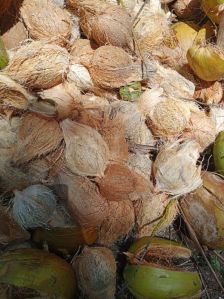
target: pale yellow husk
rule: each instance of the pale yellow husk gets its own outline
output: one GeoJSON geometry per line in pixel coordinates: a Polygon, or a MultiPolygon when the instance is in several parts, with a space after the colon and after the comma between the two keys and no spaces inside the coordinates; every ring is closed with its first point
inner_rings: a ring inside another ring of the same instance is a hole
{"type": "Polygon", "coordinates": [[[20,9],[20,14],[29,32],[30,37],[36,40],[43,40],[56,43],[56,44],[63,45],[67,42],[70,37],[72,28],[72,22],[69,13],[65,10],[61,8],[56,5],[50,0],[24,0],[20,9]]]}
{"type": "Polygon", "coordinates": [[[167,144],[159,153],[153,165],[153,172],[156,183],[156,190],[163,191],[175,195],[182,195],[192,191],[199,187],[202,183],[201,174],[201,167],[196,165],[196,163],[199,157],[200,145],[194,141],[188,140],[184,142],[178,141],[171,144],[167,144]]]}

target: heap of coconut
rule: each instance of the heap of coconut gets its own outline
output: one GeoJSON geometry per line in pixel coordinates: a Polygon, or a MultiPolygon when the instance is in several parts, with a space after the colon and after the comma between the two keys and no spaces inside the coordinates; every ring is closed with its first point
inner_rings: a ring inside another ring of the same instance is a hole
{"type": "MultiPolygon", "coordinates": [[[[201,243],[211,248],[224,248],[222,197],[223,179],[204,168],[203,157],[215,142],[214,155],[217,173],[224,171],[224,164],[221,160],[224,153],[224,136],[220,135],[224,129],[224,114],[222,81],[224,77],[224,21],[220,1],[171,1],[113,0],[23,0],[16,9],[15,22],[11,28],[3,28],[0,43],[0,210],[0,247],[3,253],[0,257],[1,267],[13,267],[6,273],[0,274],[0,289],[5,298],[18,289],[25,294],[54,298],[72,299],[77,294],[76,283],[83,298],[98,299],[113,299],[116,291],[116,272],[119,267],[115,260],[120,254],[119,244],[130,238],[144,240],[127,252],[130,263],[124,275],[129,291],[137,298],[155,298],[156,293],[161,298],[191,297],[199,294],[202,287],[196,272],[184,272],[177,291],[172,285],[175,275],[168,283],[173,291],[169,296],[160,294],[161,289],[152,291],[154,283],[150,280],[151,289],[145,290],[143,285],[139,288],[142,273],[147,270],[151,280],[156,270],[149,262],[150,257],[155,262],[154,250],[159,246],[162,254],[169,256],[166,242],[153,238],[172,224],[181,210],[194,229],[201,243]],[[155,242],[145,261],[139,255],[143,245],[148,249],[150,242],[155,242]],[[214,23],[220,24],[217,36],[214,23]],[[20,273],[27,273],[20,281],[20,273]]],[[[3,0],[0,5],[0,21],[11,9],[15,12],[15,3],[3,0]]],[[[172,258],[179,257],[190,258],[189,250],[173,243],[174,249],[172,258]]]]}

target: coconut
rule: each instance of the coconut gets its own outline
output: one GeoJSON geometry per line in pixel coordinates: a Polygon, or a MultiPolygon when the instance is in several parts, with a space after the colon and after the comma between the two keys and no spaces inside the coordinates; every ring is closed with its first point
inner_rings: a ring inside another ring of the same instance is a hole
{"type": "Polygon", "coordinates": [[[107,145],[100,134],[95,130],[90,127],[72,121],[66,118],[61,124],[66,145],[65,155],[66,163],[69,168],[73,173],[84,176],[102,176],[108,162],[109,152],[107,145]]]}
{"type": "Polygon", "coordinates": [[[194,230],[201,244],[202,244],[214,249],[224,249],[223,220],[223,201],[224,203],[223,194],[223,179],[217,175],[209,172],[202,172],[203,182],[203,186],[195,191],[195,192],[188,195],[181,201],[181,206],[185,216],[190,224],[194,230]]]}
{"type": "MultiPolygon", "coordinates": [[[[184,130],[187,125],[191,115],[191,108],[194,108],[194,105],[189,104],[189,102],[185,102],[177,99],[168,98],[164,98],[161,96],[163,91],[162,89],[147,89],[141,96],[138,105],[141,112],[149,118],[147,122],[149,126],[152,130],[155,135],[169,138],[170,137],[176,136],[184,130]]],[[[195,110],[197,107],[195,105],[195,110]]]]}
{"type": "Polygon", "coordinates": [[[131,201],[129,200],[123,200],[125,201],[120,201],[118,202],[114,201],[110,201],[109,204],[109,213],[107,217],[105,218],[100,227],[98,240],[97,242],[102,245],[105,246],[110,246],[114,244],[119,238],[123,237],[129,233],[133,227],[135,222],[135,218],[133,205],[131,201]]]}
{"type": "Polygon", "coordinates": [[[49,107],[50,110],[52,105],[56,112],[59,119],[64,119],[72,115],[77,105],[76,104],[75,100],[79,98],[80,96],[80,92],[74,82],[65,82],[63,83],[46,90],[42,91],[41,90],[38,94],[47,104],[50,100],[49,107]]]}
{"type": "Polygon", "coordinates": [[[15,152],[14,157],[14,161],[18,164],[22,164],[27,162],[35,158],[45,155],[50,152],[56,149],[60,144],[63,138],[63,136],[58,123],[53,119],[45,119],[38,116],[30,113],[23,116],[19,130],[18,135],[18,143],[15,152]]]}
{"type": "Polygon", "coordinates": [[[113,201],[130,200],[134,195],[138,196],[142,192],[147,192],[151,187],[149,182],[143,177],[137,173],[131,170],[125,165],[120,164],[116,163],[117,164],[112,164],[108,165],[103,178],[97,180],[97,181],[101,195],[105,197],[108,200],[113,201]]]}
{"type": "Polygon", "coordinates": [[[114,88],[118,88],[129,83],[133,81],[141,81],[141,70],[140,65],[134,64],[131,58],[125,51],[120,48],[112,46],[103,46],[95,50],[91,63],[91,67],[89,68],[91,76],[95,84],[97,84],[99,87],[112,89],[114,88]]]}
{"type": "Polygon", "coordinates": [[[119,1],[115,0],[106,0],[106,2],[116,5],[119,5],[123,7],[130,12],[132,12],[134,9],[137,3],[137,0],[123,0],[121,1],[117,0],[119,1]]]}
{"type": "Polygon", "coordinates": [[[50,44],[47,44],[42,41],[34,41],[29,44],[23,46],[18,49],[5,70],[4,73],[22,85],[23,85],[30,89],[37,89],[41,90],[50,88],[61,83],[64,79],[65,73],[68,68],[70,59],[67,51],[59,46],[50,44]]]}
{"type": "Polygon", "coordinates": [[[207,104],[217,104],[221,102],[223,97],[223,91],[222,84],[219,82],[218,81],[212,82],[200,81],[196,87],[196,90],[194,96],[195,99],[198,99],[203,102],[207,104]]]}
{"type": "Polygon", "coordinates": [[[123,161],[127,160],[128,156],[128,145],[125,138],[125,128],[123,122],[117,118],[112,120],[108,117],[104,117],[102,124],[99,129],[100,134],[101,134],[108,146],[110,153],[110,161],[123,161]]]}
{"type": "Polygon", "coordinates": [[[196,75],[201,79],[205,81],[211,81],[222,80],[224,77],[224,52],[222,49],[215,46],[211,44],[203,45],[198,44],[196,43],[188,50],[187,55],[188,62],[190,66],[196,75]]]}
{"type": "Polygon", "coordinates": [[[28,35],[27,31],[25,27],[21,21],[19,21],[7,31],[2,35],[2,39],[7,50],[12,49],[19,46],[21,43],[27,39],[28,39],[28,35]]]}
{"type": "Polygon", "coordinates": [[[78,281],[78,285],[84,297],[90,299],[103,299],[107,298],[110,299],[114,298],[116,286],[116,262],[112,252],[110,249],[102,247],[84,247],[84,248],[81,254],[75,258],[72,264],[77,276],[78,281]]]}
{"type": "Polygon", "coordinates": [[[143,154],[139,151],[138,150],[134,153],[129,153],[128,157],[127,164],[129,168],[137,173],[142,176],[149,181],[150,181],[151,174],[152,162],[148,154],[143,154]]]}
{"type": "Polygon", "coordinates": [[[46,183],[48,176],[49,172],[49,168],[50,168],[45,158],[37,158],[39,159],[32,160],[27,164],[25,164],[22,168],[25,174],[26,173],[29,178],[30,185],[31,184],[35,184],[46,183]]]}
{"type": "Polygon", "coordinates": [[[69,209],[71,215],[78,224],[85,227],[95,227],[99,226],[102,222],[108,215],[108,204],[106,200],[101,196],[95,184],[94,184],[89,180],[87,178],[78,176],[72,174],[68,172],[61,172],[57,177],[56,181],[59,185],[58,193],[66,202],[69,209]]]}
{"type": "Polygon", "coordinates": [[[200,151],[202,152],[211,144],[215,141],[216,136],[216,132],[215,123],[212,118],[207,115],[205,111],[199,111],[201,110],[193,112],[192,113],[191,118],[182,135],[183,138],[192,139],[196,141],[201,147],[200,151]]]}
{"type": "Polygon", "coordinates": [[[69,0],[68,5],[75,9],[78,9],[80,17],[80,24],[81,28],[84,33],[89,39],[93,39],[97,44],[102,45],[109,44],[115,46],[126,48],[128,47],[132,47],[133,43],[132,36],[132,26],[131,17],[125,9],[121,7],[112,5],[101,1],[87,0],[83,1],[79,1],[69,0]]]}
{"type": "Polygon", "coordinates": [[[10,121],[2,117],[0,117],[0,146],[1,150],[3,147],[4,149],[9,148],[9,149],[14,147],[17,141],[18,127],[19,129],[20,123],[20,118],[18,117],[12,117],[10,121]]]}
{"type": "Polygon", "coordinates": [[[211,117],[215,124],[215,128],[216,134],[217,134],[222,131],[224,131],[224,108],[222,107],[218,107],[212,106],[210,109],[209,116],[211,117]]]}
{"type": "Polygon", "coordinates": [[[172,223],[175,218],[177,214],[177,202],[171,202],[169,197],[164,193],[159,194],[151,193],[146,194],[138,201],[134,201],[135,215],[138,228],[138,236],[141,237],[146,236],[150,236],[156,233],[158,233],[166,228],[172,223]]]}
{"type": "Polygon", "coordinates": [[[201,1],[199,0],[178,0],[174,3],[173,7],[175,14],[180,18],[191,18],[195,17],[200,14],[201,1]]]}
{"type": "Polygon", "coordinates": [[[131,145],[144,145],[149,147],[153,147],[155,144],[155,140],[151,132],[148,128],[145,122],[145,116],[141,114],[136,103],[133,103],[121,101],[118,101],[111,104],[111,114],[110,112],[111,117],[115,119],[116,120],[117,118],[122,120],[125,127],[125,132],[126,138],[131,145]]]}
{"type": "Polygon", "coordinates": [[[25,90],[21,85],[17,83],[7,76],[3,74],[0,74],[0,103],[3,107],[8,108],[18,109],[25,110],[29,107],[29,103],[33,102],[36,98],[36,97],[25,90]]]}
{"type": "Polygon", "coordinates": [[[91,64],[91,62],[94,51],[97,47],[94,43],[87,39],[77,39],[73,44],[71,48],[70,53],[76,63],[84,65],[85,67],[89,67],[91,64]]]}
{"type": "Polygon", "coordinates": [[[46,226],[49,219],[56,207],[56,199],[54,195],[51,190],[47,187],[43,185],[32,185],[21,191],[15,191],[15,196],[12,200],[13,202],[12,213],[13,217],[20,226],[27,229],[38,227],[42,227],[46,226]]]}
{"type": "Polygon", "coordinates": [[[158,154],[153,166],[153,170],[154,176],[156,183],[156,190],[163,191],[175,195],[182,195],[192,191],[199,187],[202,183],[201,176],[200,177],[201,170],[201,166],[197,167],[196,163],[199,157],[200,146],[197,142],[189,140],[185,141],[186,142],[177,141],[171,144],[165,145],[163,149],[158,154]]]}
{"type": "Polygon", "coordinates": [[[72,24],[69,13],[56,5],[50,0],[24,0],[20,9],[20,14],[29,32],[30,37],[36,40],[43,40],[53,42],[60,45],[64,45],[70,37],[72,28],[72,24]]]}
{"type": "Polygon", "coordinates": [[[75,84],[80,91],[85,91],[92,90],[93,88],[93,83],[89,72],[87,69],[87,68],[80,64],[75,64],[73,63],[70,67],[68,72],[67,77],[68,82],[71,82],[75,84]]]}

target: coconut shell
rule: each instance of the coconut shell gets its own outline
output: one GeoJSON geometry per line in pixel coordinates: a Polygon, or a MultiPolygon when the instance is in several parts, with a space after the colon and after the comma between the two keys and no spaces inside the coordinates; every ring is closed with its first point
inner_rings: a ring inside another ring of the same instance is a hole
{"type": "Polygon", "coordinates": [[[200,81],[198,85],[196,85],[196,90],[194,96],[195,99],[198,99],[203,102],[207,104],[217,104],[221,102],[223,97],[223,88],[221,83],[217,81],[213,82],[200,81]]]}
{"type": "Polygon", "coordinates": [[[55,43],[63,46],[70,37],[72,28],[72,22],[69,13],[65,10],[61,8],[56,5],[50,0],[24,0],[20,9],[20,14],[29,32],[30,37],[35,40],[40,40],[51,41],[55,43]]]}
{"type": "Polygon", "coordinates": [[[138,193],[147,192],[150,188],[150,183],[141,176],[135,172],[129,169],[126,165],[118,164],[111,164],[106,168],[105,174],[103,178],[97,180],[99,188],[101,195],[105,197],[108,201],[116,201],[129,200],[135,193],[138,197],[138,193]]]}
{"type": "Polygon", "coordinates": [[[202,183],[201,176],[200,177],[201,170],[201,166],[197,167],[196,163],[199,157],[199,153],[200,147],[198,143],[194,141],[188,140],[180,144],[180,140],[171,144],[167,144],[158,154],[153,166],[153,170],[154,176],[156,183],[156,190],[163,191],[175,195],[181,195],[192,191],[199,187],[202,183]]]}
{"type": "Polygon", "coordinates": [[[91,76],[95,84],[103,88],[109,89],[118,88],[129,83],[133,81],[141,81],[141,71],[140,73],[141,68],[133,63],[131,58],[125,51],[120,48],[112,46],[103,46],[95,50],[91,63],[91,67],[89,68],[91,76]]]}
{"type": "Polygon", "coordinates": [[[196,112],[192,112],[191,116],[190,121],[182,135],[185,138],[192,139],[199,143],[201,147],[201,152],[202,152],[211,144],[215,141],[216,136],[216,132],[215,123],[213,119],[207,115],[205,111],[200,111],[196,112]]]}
{"type": "Polygon", "coordinates": [[[108,147],[101,135],[95,130],[90,127],[72,121],[66,118],[61,124],[66,145],[65,156],[66,163],[69,168],[73,173],[84,176],[102,176],[108,163],[109,153],[108,147]]]}
{"type": "Polygon", "coordinates": [[[76,63],[84,65],[85,67],[89,67],[91,63],[92,58],[94,51],[97,47],[94,43],[87,39],[77,39],[72,45],[70,53],[76,63]]]}
{"type": "Polygon", "coordinates": [[[78,176],[72,174],[67,171],[67,173],[63,172],[60,173],[56,181],[59,186],[58,193],[65,201],[69,209],[71,215],[78,224],[85,227],[95,227],[99,226],[102,222],[108,215],[108,204],[106,200],[101,196],[95,184],[94,184],[89,180],[87,178],[78,176]]]}
{"type": "Polygon", "coordinates": [[[196,16],[200,13],[201,1],[199,0],[177,0],[174,4],[173,6],[174,12],[179,18],[192,18],[196,16]]]}
{"type": "Polygon", "coordinates": [[[61,83],[64,79],[67,69],[69,65],[69,56],[68,52],[64,49],[56,45],[47,44],[42,41],[34,41],[29,44],[20,47],[11,60],[4,72],[11,78],[29,89],[37,89],[41,90],[50,88],[61,83]]]}
{"type": "Polygon", "coordinates": [[[18,135],[18,143],[15,152],[14,157],[14,161],[18,164],[23,164],[35,158],[45,155],[50,152],[56,149],[60,144],[63,138],[63,136],[58,123],[53,119],[45,119],[38,116],[30,113],[23,116],[19,130],[18,135]]]}
{"type": "Polygon", "coordinates": [[[78,281],[78,285],[84,297],[90,299],[103,299],[107,298],[110,299],[114,298],[116,286],[116,262],[112,252],[110,249],[102,247],[84,247],[84,248],[81,254],[74,259],[73,265],[78,281]]]}
{"type": "Polygon", "coordinates": [[[1,221],[0,232],[0,246],[5,246],[11,244],[23,242],[29,239],[30,238],[30,234],[21,228],[10,215],[6,208],[2,207],[0,207],[0,217],[1,221]]]}
{"type": "Polygon", "coordinates": [[[28,108],[30,102],[35,101],[36,97],[25,90],[21,85],[17,83],[7,76],[3,74],[0,74],[0,103],[3,107],[8,108],[18,109],[25,110],[28,108]]]}
{"type": "Polygon", "coordinates": [[[98,239],[98,243],[104,246],[110,246],[114,244],[119,238],[123,237],[128,234],[133,227],[135,222],[135,218],[133,205],[131,201],[129,200],[124,200],[126,201],[121,201],[117,202],[113,201],[109,202],[109,214],[102,223],[100,227],[99,235],[98,239]]]}
{"type": "Polygon", "coordinates": [[[6,32],[2,35],[2,39],[7,50],[12,49],[19,46],[21,43],[27,39],[28,39],[28,34],[26,29],[22,22],[18,21],[20,22],[18,22],[6,32]]]}
{"type": "Polygon", "coordinates": [[[158,233],[163,230],[171,224],[176,216],[177,210],[176,204],[172,207],[170,212],[165,216],[164,220],[162,219],[164,216],[166,207],[167,207],[170,201],[169,197],[165,193],[157,194],[149,193],[144,196],[141,200],[134,202],[135,214],[136,220],[138,227],[138,236],[141,237],[146,236],[150,236],[155,233],[158,233]]]}

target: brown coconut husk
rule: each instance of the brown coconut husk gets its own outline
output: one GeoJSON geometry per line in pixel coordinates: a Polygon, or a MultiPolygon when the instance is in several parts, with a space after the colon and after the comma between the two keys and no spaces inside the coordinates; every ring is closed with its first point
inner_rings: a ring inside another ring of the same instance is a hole
{"type": "Polygon", "coordinates": [[[43,40],[53,42],[59,45],[65,45],[70,37],[72,28],[72,22],[69,13],[65,10],[61,8],[56,5],[50,0],[24,0],[21,8],[20,9],[20,14],[29,32],[30,37],[36,40],[43,40]]]}
{"type": "Polygon", "coordinates": [[[138,237],[149,236],[153,234],[158,233],[163,230],[171,224],[175,218],[177,214],[177,203],[173,205],[171,209],[167,215],[165,215],[165,210],[170,202],[170,198],[164,193],[158,194],[151,193],[147,193],[141,200],[134,202],[135,214],[136,220],[138,227],[138,237]]]}
{"type": "Polygon", "coordinates": [[[95,130],[90,127],[72,121],[67,119],[61,123],[61,127],[63,131],[64,139],[66,144],[65,155],[66,164],[73,173],[84,176],[103,176],[103,174],[107,165],[109,156],[109,151],[108,147],[106,143],[100,134],[95,130]]]}
{"type": "Polygon", "coordinates": [[[112,201],[119,201],[132,199],[134,195],[138,196],[138,193],[150,191],[150,183],[141,176],[135,172],[131,170],[125,165],[116,163],[117,164],[112,164],[108,165],[103,178],[97,180],[100,192],[107,200],[112,201]]]}
{"type": "Polygon", "coordinates": [[[94,43],[87,39],[77,39],[73,44],[71,48],[70,53],[76,63],[84,65],[85,67],[89,67],[91,64],[91,62],[94,51],[97,47],[94,43]]]}
{"type": "Polygon", "coordinates": [[[128,145],[125,138],[125,128],[123,123],[122,120],[116,119],[111,119],[107,117],[104,117],[103,121],[99,129],[100,134],[102,135],[104,139],[108,146],[110,153],[110,161],[118,162],[121,161],[121,162],[127,160],[128,156],[128,145]]]}
{"type": "Polygon", "coordinates": [[[216,135],[216,129],[214,120],[211,117],[207,115],[205,111],[199,111],[201,110],[193,112],[192,112],[190,120],[182,135],[183,139],[184,138],[192,139],[199,143],[201,152],[202,152],[211,144],[215,141],[216,135]]]}
{"type": "Polygon", "coordinates": [[[80,96],[80,92],[76,86],[75,83],[71,82],[65,82],[49,89],[42,91],[41,91],[37,94],[46,102],[50,101],[49,105],[51,104],[54,106],[57,113],[57,118],[60,119],[64,119],[70,116],[72,116],[77,106],[76,101],[80,96]]]}
{"type": "Polygon", "coordinates": [[[141,152],[137,151],[134,153],[129,153],[128,157],[127,164],[129,168],[145,178],[146,180],[150,181],[152,165],[152,161],[149,156],[148,154],[142,154],[141,152]]]}
{"type": "Polygon", "coordinates": [[[27,91],[19,84],[17,83],[7,76],[3,74],[0,74],[0,107],[6,108],[10,108],[22,110],[26,110],[31,102],[33,102],[36,98],[35,96],[31,94],[27,91]]]}
{"type": "Polygon", "coordinates": [[[13,0],[2,0],[0,4],[0,16],[4,14],[5,12],[6,11],[10,8],[12,1],[13,0]]]}
{"type": "Polygon", "coordinates": [[[153,165],[153,172],[156,184],[156,189],[160,191],[166,192],[175,195],[182,195],[192,191],[199,187],[202,183],[201,176],[201,166],[197,167],[196,164],[199,157],[200,145],[196,142],[192,140],[187,140],[181,144],[181,139],[173,143],[165,145],[163,149],[159,153],[153,165]]]}
{"type": "Polygon", "coordinates": [[[59,196],[65,200],[71,215],[78,224],[85,227],[95,227],[99,226],[102,222],[108,215],[109,211],[107,202],[100,194],[95,184],[86,178],[75,175],[68,171],[66,172],[61,172],[55,181],[58,185],[58,192],[59,196]]]}
{"type": "Polygon", "coordinates": [[[67,70],[69,65],[69,55],[67,51],[59,46],[55,45],[47,44],[42,41],[34,41],[29,44],[23,46],[16,52],[6,68],[5,67],[4,73],[22,85],[30,89],[40,90],[44,89],[48,89],[61,83],[64,79],[67,70]]]}
{"type": "Polygon", "coordinates": [[[10,149],[14,147],[17,142],[17,137],[18,131],[21,121],[22,120],[18,117],[13,117],[9,120],[0,116],[0,148],[7,149],[7,148],[10,149]]]}
{"type": "Polygon", "coordinates": [[[89,39],[93,39],[98,45],[104,45],[109,44],[115,46],[127,48],[130,47],[131,49],[133,45],[132,30],[132,25],[131,18],[127,11],[123,8],[119,6],[115,6],[101,1],[91,0],[77,1],[69,0],[68,3],[71,7],[78,10],[80,17],[80,24],[81,28],[84,33],[89,39]]]}
{"type": "Polygon", "coordinates": [[[63,138],[61,130],[58,123],[53,119],[45,119],[41,117],[34,114],[29,113],[24,115],[22,119],[18,134],[18,142],[13,159],[16,164],[22,164],[26,163],[35,158],[40,157],[56,149],[60,144],[63,138]]]}
{"type": "Polygon", "coordinates": [[[125,51],[120,48],[112,46],[103,46],[95,50],[91,63],[91,67],[89,68],[91,76],[95,84],[103,88],[109,89],[118,88],[127,84],[133,81],[141,81],[141,70],[140,65],[133,63],[131,58],[125,51]]]}
{"type": "Polygon", "coordinates": [[[97,299],[114,298],[115,294],[116,286],[116,262],[112,252],[110,249],[102,247],[84,247],[82,253],[74,259],[72,265],[76,273],[78,281],[78,285],[84,298],[97,299]]]}
{"type": "Polygon", "coordinates": [[[196,86],[195,94],[194,95],[194,99],[198,99],[203,102],[207,104],[217,104],[221,102],[223,98],[223,88],[222,83],[218,82],[219,81],[213,82],[200,81],[196,86]]]}
{"type": "Polygon", "coordinates": [[[27,39],[28,39],[28,33],[25,26],[24,25],[21,21],[19,21],[12,27],[1,36],[5,46],[7,50],[12,49],[18,47],[19,45],[27,39]]]}
{"type": "Polygon", "coordinates": [[[102,223],[100,227],[99,235],[98,239],[98,243],[104,246],[110,246],[114,244],[119,238],[123,237],[128,234],[133,227],[135,222],[135,218],[133,205],[131,201],[127,200],[123,201],[116,202],[114,201],[109,202],[109,214],[102,223]]]}
{"type": "Polygon", "coordinates": [[[5,208],[1,206],[0,209],[0,217],[1,221],[0,230],[0,246],[5,246],[23,242],[29,239],[30,238],[30,234],[26,231],[21,228],[11,216],[8,210],[5,208]]]}

